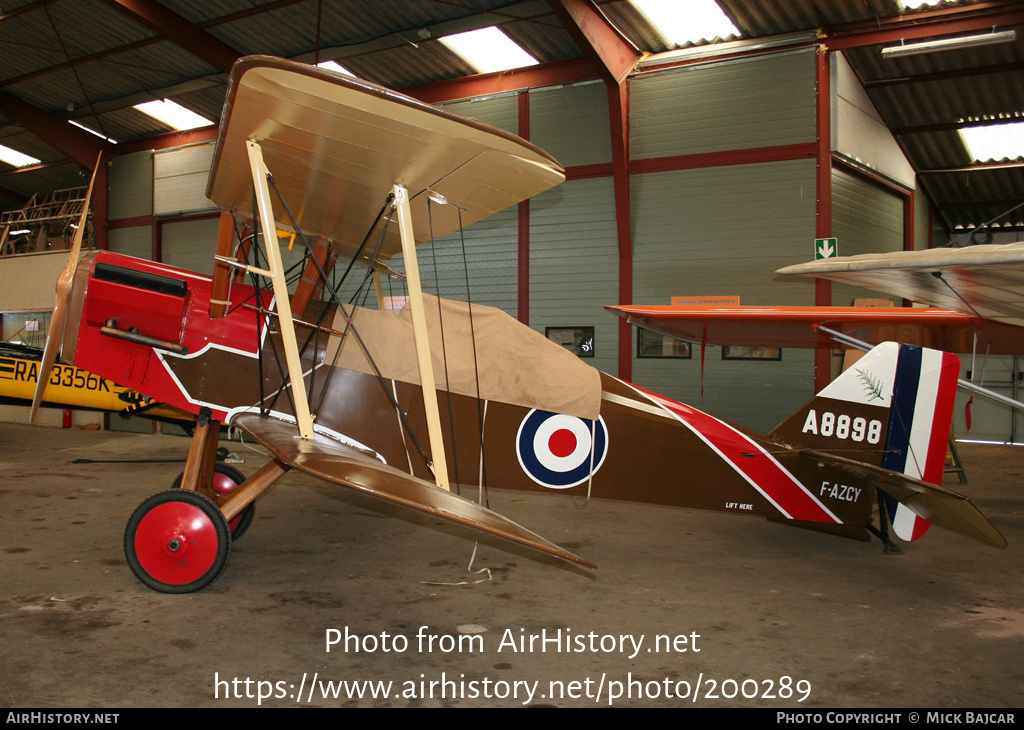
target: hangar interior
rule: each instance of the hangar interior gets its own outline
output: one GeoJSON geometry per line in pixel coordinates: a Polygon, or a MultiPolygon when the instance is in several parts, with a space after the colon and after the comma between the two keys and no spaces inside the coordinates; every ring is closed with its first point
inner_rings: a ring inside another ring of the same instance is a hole
{"type": "MultiPolygon", "coordinates": [[[[769,432],[832,379],[842,359],[827,351],[788,349],[769,359],[725,359],[717,348],[644,351],[636,330],[603,309],[608,304],[668,304],[672,297],[731,298],[745,305],[847,305],[878,292],[774,274],[778,268],[812,259],[815,239],[836,238],[842,256],[1023,239],[1024,151],[974,160],[960,130],[985,126],[1009,129],[1024,124],[1024,5],[1014,0],[949,0],[922,4],[888,0],[717,0],[731,30],[685,39],[670,38],[633,0],[275,0],[12,0],[0,8],[0,38],[7,49],[0,73],[0,144],[30,157],[28,164],[0,163],[0,306],[4,340],[41,345],[57,274],[66,264],[68,233],[19,215],[53,195],[69,221],[72,200],[101,154],[90,231],[95,247],[212,274],[221,211],[205,196],[228,74],[237,58],[260,53],[315,64],[334,61],[358,77],[521,136],[553,155],[566,169],[565,183],[431,244],[426,288],[443,296],[498,307],[536,330],[590,328],[589,365],[761,433],[769,432]],[[442,36],[496,26],[534,59],[534,65],[484,73],[441,41],[442,36]],[[135,109],[136,103],[170,98],[208,121],[195,129],[175,130],[135,109]],[[886,58],[881,49],[933,40],[1001,33],[1000,42],[886,58]]],[[[292,588],[278,575],[266,600],[238,574],[198,601],[219,614],[210,626],[229,631],[226,612],[298,611],[321,630],[325,615],[361,610],[364,634],[383,624],[412,636],[416,621],[439,625],[431,602],[448,612],[444,625],[558,626],[557,606],[575,589],[609,633],[619,624],[608,596],[640,613],[652,591],[657,608],[648,632],[709,621],[699,607],[714,607],[726,617],[706,630],[720,638],[716,666],[756,677],[778,665],[740,645],[779,652],[827,687],[817,705],[1011,706],[1020,683],[1021,603],[1008,568],[1020,553],[1020,498],[1007,484],[981,490],[1012,545],[979,576],[968,577],[981,549],[959,538],[908,567],[871,570],[882,558],[875,549],[842,558],[845,542],[821,548],[819,565],[776,573],[769,558],[729,555],[730,539],[749,549],[766,540],[781,564],[808,560],[769,524],[737,535],[728,522],[703,524],[683,536],[701,558],[672,554],[678,519],[646,511],[636,521],[660,536],[664,571],[648,572],[649,585],[629,587],[629,560],[648,553],[604,523],[591,526],[624,552],[601,548],[619,584],[603,598],[599,583],[527,573],[545,586],[536,596],[517,583],[513,562],[466,608],[454,592],[418,586],[399,590],[407,618],[371,608],[375,580],[402,582],[424,567],[395,568],[388,543],[415,544],[404,523],[373,539],[381,551],[352,556],[369,569],[357,571],[321,554],[301,569],[292,588]],[[912,662],[924,662],[931,646],[949,663],[927,684],[885,673],[888,689],[867,691],[869,672],[898,659],[860,636],[876,630],[869,607],[908,632],[920,622],[951,629],[948,645],[935,636],[916,647],[912,662]],[[850,675],[814,664],[792,634],[805,619],[820,637],[842,622],[850,636],[818,649],[825,661],[850,663],[850,675]],[[992,659],[964,691],[949,669],[983,647],[992,659]],[[723,599],[678,599],[710,570],[723,599]],[[831,561],[850,564],[868,597],[824,573],[831,561]],[[317,570],[346,574],[357,595],[318,584],[317,570]],[[750,592],[762,615],[739,633],[750,592]],[[499,609],[503,601],[533,607],[537,620],[499,609]],[[783,600],[788,580],[800,584],[793,608],[783,600]]],[[[90,639],[129,626],[128,661],[154,670],[173,664],[175,650],[215,666],[208,635],[175,622],[174,649],[146,658],[137,651],[145,631],[161,631],[146,615],[176,610],[175,597],[147,596],[145,608],[131,604],[136,585],[114,588],[119,534],[103,548],[101,590],[74,576],[74,599],[54,611],[38,597],[52,589],[32,573],[3,608],[19,632],[41,632],[3,660],[7,675],[29,676],[34,654],[63,639],[86,658],[90,639]]],[[[93,525],[126,506],[90,486],[97,475],[49,463],[46,486],[0,520],[43,519],[64,478],[99,511],[70,523],[93,525]]],[[[47,678],[10,679],[0,706],[118,704],[112,679],[92,686],[94,694],[67,694],[47,678]]],[[[953,417],[957,435],[999,442],[1021,441],[1019,416],[1006,407],[978,404],[968,425],[962,397],[953,417]]],[[[100,452],[122,460],[134,447],[167,457],[187,447],[159,435],[156,447],[77,432],[65,447],[55,433],[38,439],[52,454],[100,452]]],[[[11,451],[4,502],[31,487],[34,437],[21,425],[0,429],[11,451]]],[[[597,544],[569,514],[534,495],[510,500],[571,543],[597,544]]],[[[214,705],[200,679],[188,679],[182,689],[153,684],[152,695],[129,693],[130,705],[214,705]]],[[[24,548],[39,535],[22,527],[8,532],[6,561],[60,560],[61,549],[24,548]]],[[[1016,358],[988,358],[986,386],[1017,397],[1019,366],[1016,358]]],[[[338,507],[320,488],[305,486],[314,515],[370,516],[363,505],[338,507]]],[[[282,628],[259,622],[257,641],[274,645],[264,672],[298,663],[272,634],[282,628]]],[[[253,656],[234,646],[224,654],[231,676],[260,672],[253,656]]],[[[291,628],[282,630],[310,660],[334,671],[338,666],[291,628]]],[[[396,677],[416,664],[377,665],[378,655],[358,658],[365,672],[396,677]]],[[[967,473],[1016,453],[967,449],[967,473]]],[[[70,423],[125,429],[116,419],[77,410],[70,423]]],[[[76,560],[96,563],[74,527],[63,528],[76,560]]],[[[646,676],[682,673],[700,665],[641,667],[646,676]]],[[[3,405],[0,419],[24,424],[27,408],[3,405]]],[[[820,535],[799,533],[795,541],[814,555],[820,535]]],[[[306,547],[260,547],[275,560],[306,547]]],[[[164,479],[150,464],[137,470],[141,481],[164,479]]],[[[288,498],[285,509],[306,510],[302,494],[288,498]]],[[[994,470],[1000,480],[1020,476],[1012,465],[994,470]]],[[[250,571],[271,573],[250,553],[250,571]]],[[[633,520],[619,505],[607,519],[633,520]]],[[[61,424],[60,411],[44,415],[44,423],[61,424]]],[[[561,670],[530,666],[539,677],[561,670]]],[[[345,536],[345,552],[363,551],[345,536]]]]}

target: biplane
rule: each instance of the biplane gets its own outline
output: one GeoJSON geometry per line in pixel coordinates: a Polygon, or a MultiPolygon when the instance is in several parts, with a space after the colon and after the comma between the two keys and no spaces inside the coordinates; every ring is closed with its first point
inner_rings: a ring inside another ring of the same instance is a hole
{"type": "Polygon", "coordinates": [[[581,568],[594,565],[455,491],[488,485],[753,514],[854,538],[871,539],[876,487],[930,521],[992,545],[1005,546],[1002,536],[966,499],[929,483],[947,435],[957,366],[956,356],[889,343],[871,352],[861,371],[836,381],[766,438],[598,371],[498,309],[427,295],[419,280],[416,248],[562,182],[565,172],[549,154],[510,133],[331,71],[270,57],[246,57],[232,70],[207,195],[224,209],[213,277],[105,251],[74,252],[61,279],[43,366],[60,357],[198,416],[180,488],[158,492],[141,503],[127,522],[124,543],[128,564],[142,583],[166,593],[198,590],[223,572],[233,539],[229,523],[293,468],[357,492],[581,568]],[[220,494],[210,488],[219,422],[241,428],[270,452],[269,462],[237,487],[220,494]],[[282,230],[305,246],[298,284],[290,292],[279,245],[282,230]],[[384,307],[380,276],[393,274],[401,261],[409,302],[397,313],[384,307]],[[909,464],[923,464],[920,479],[909,464]]]}

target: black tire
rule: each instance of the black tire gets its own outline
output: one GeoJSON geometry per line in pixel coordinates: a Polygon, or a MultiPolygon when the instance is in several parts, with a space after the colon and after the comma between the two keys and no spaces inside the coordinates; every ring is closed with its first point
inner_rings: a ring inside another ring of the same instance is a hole
{"type": "Polygon", "coordinates": [[[231,532],[220,508],[206,496],[190,490],[170,489],[153,495],[142,502],[131,515],[124,533],[124,550],[129,567],[142,583],[159,592],[179,594],[196,591],[215,581],[226,567],[231,548],[231,532]]]}

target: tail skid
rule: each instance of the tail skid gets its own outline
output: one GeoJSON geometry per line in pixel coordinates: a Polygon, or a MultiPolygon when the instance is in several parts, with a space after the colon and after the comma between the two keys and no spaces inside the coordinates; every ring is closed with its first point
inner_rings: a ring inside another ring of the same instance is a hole
{"type": "MultiPolygon", "coordinates": [[[[909,542],[922,536],[932,523],[992,545],[1005,547],[1005,540],[965,497],[937,486],[942,480],[959,370],[959,359],[951,353],[888,342],[874,348],[770,434],[776,439],[801,450],[805,457],[839,470],[849,484],[856,483],[861,488],[878,487],[880,505],[884,506],[895,535],[909,542]]],[[[887,542],[883,520],[882,539],[887,542]]]]}

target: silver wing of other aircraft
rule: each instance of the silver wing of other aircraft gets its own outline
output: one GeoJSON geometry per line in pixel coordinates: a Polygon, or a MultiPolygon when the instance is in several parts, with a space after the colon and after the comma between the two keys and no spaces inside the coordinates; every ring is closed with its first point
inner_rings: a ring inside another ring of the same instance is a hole
{"type": "Polygon", "coordinates": [[[985,319],[1017,326],[1024,326],[1024,243],[1000,245],[982,245],[959,248],[946,248],[879,254],[869,254],[820,260],[783,268],[775,272],[781,275],[800,274],[824,278],[888,293],[932,306],[975,315],[985,319]]]}

